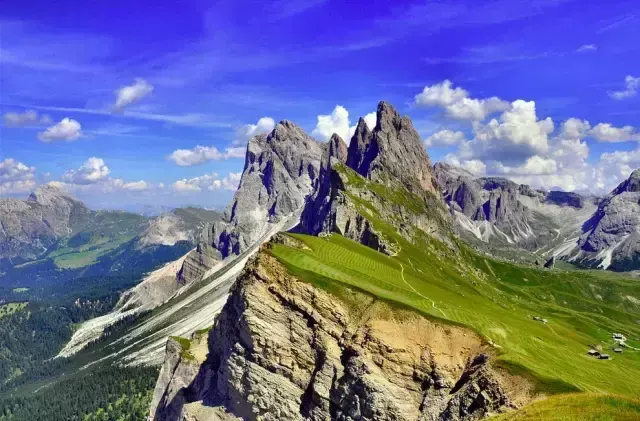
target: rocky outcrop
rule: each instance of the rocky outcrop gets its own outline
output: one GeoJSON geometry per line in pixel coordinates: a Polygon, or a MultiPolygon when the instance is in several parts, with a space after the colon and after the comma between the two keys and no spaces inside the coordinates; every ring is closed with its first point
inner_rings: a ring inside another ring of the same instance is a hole
{"type": "Polygon", "coordinates": [[[280,122],[270,134],[255,136],[248,144],[243,174],[233,200],[225,212],[223,220],[213,225],[211,237],[215,248],[225,257],[231,254],[239,254],[263,235],[269,224],[275,224],[295,213],[300,211],[307,197],[312,191],[318,177],[322,150],[321,144],[310,137],[298,126],[287,120],[280,122]]]}
{"type": "Polygon", "coordinates": [[[377,111],[377,125],[370,132],[363,118],[360,119],[350,145],[347,165],[359,174],[373,181],[384,183],[400,184],[414,193],[422,196],[425,191],[437,196],[438,192],[435,185],[431,163],[419,135],[413,126],[409,116],[401,117],[391,104],[383,101],[378,104],[377,111]]]}
{"type": "Polygon", "coordinates": [[[181,282],[188,283],[198,279],[218,261],[232,255],[238,255],[263,238],[272,229],[282,223],[282,228],[289,228],[289,224],[294,225],[307,198],[318,182],[321,160],[325,146],[307,135],[300,127],[287,120],[280,122],[269,135],[258,135],[250,140],[247,147],[244,169],[240,181],[232,202],[226,209],[222,218],[206,227],[201,236],[198,246],[185,262],[185,268],[180,272],[181,282]]]}
{"type": "Polygon", "coordinates": [[[600,203],[597,210],[589,220],[583,225],[583,233],[575,243],[573,248],[563,252],[560,256],[564,259],[587,266],[618,270],[634,270],[640,268],[640,170],[635,170],[628,179],[621,183],[607,196],[600,203]]]}
{"type": "Polygon", "coordinates": [[[377,126],[370,131],[364,120],[360,119],[348,148],[338,136],[334,135],[324,153],[319,181],[314,193],[306,205],[297,231],[314,235],[335,232],[390,255],[395,252],[395,245],[375,228],[373,222],[376,218],[391,224],[400,232],[408,237],[413,237],[413,229],[417,228],[443,240],[448,240],[448,216],[440,201],[440,196],[432,173],[430,160],[409,118],[400,116],[390,104],[382,101],[377,108],[377,126]]]}
{"type": "Polygon", "coordinates": [[[474,333],[458,327],[440,325],[408,311],[396,309],[365,294],[345,289],[340,298],[292,276],[267,252],[260,252],[235,285],[209,336],[207,357],[196,374],[187,365],[182,369],[177,350],[170,349],[157,386],[151,411],[151,420],[213,420],[217,419],[272,420],[474,420],[512,406],[513,396],[526,393],[527,387],[514,387],[514,380],[491,366],[489,349],[474,333]]]}

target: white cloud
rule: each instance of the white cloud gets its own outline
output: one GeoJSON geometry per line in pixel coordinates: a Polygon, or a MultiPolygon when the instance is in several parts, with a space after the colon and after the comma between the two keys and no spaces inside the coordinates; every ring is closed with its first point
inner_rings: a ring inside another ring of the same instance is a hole
{"type": "Polygon", "coordinates": [[[36,171],[35,167],[30,167],[12,158],[8,158],[0,162],[0,196],[7,194],[27,193],[34,189],[36,185],[35,176],[36,171]]]}
{"type": "Polygon", "coordinates": [[[334,133],[339,135],[344,140],[347,142],[350,140],[350,124],[348,111],[342,105],[336,105],[336,106],[330,115],[317,115],[317,124],[315,128],[312,132],[312,136],[316,136],[325,141],[329,140],[334,133]]]}
{"type": "Polygon", "coordinates": [[[599,123],[588,133],[600,142],[619,142],[636,140],[640,140],[640,133],[634,128],[630,126],[626,126],[618,128],[613,126],[609,123],[599,123]]]}
{"type": "Polygon", "coordinates": [[[614,99],[620,100],[635,96],[640,88],[640,77],[632,77],[631,75],[627,75],[625,79],[625,89],[618,91],[610,92],[609,95],[614,99]]]}
{"type": "Polygon", "coordinates": [[[126,107],[140,100],[153,92],[154,87],[149,83],[143,79],[137,78],[133,84],[128,86],[124,86],[115,91],[116,99],[114,106],[114,111],[121,111],[126,107]]]}
{"type": "Polygon", "coordinates": [[[503,113],[499,119],[493,119],[487,124],[475,122],[473,126],[475,137],[472,141],[462,144],[461,152],[465,158],[494,159],[499,156],[503,160],[514,161],[523,161],[534,155],[546,153],[549,149],[548,136],[553,130],[554,126],[551,119],[538,120],[536,115],[535,102],[517,100],[512,103],[511,109],[503,113]]]}
{"type": "Polygon", "coordinates": [[[146,190],[150,188],[150,184],[142,180],[134,182],[126,182],[121,179],[110,179],[108,183],[106,184],[105,188],[112,190],[119,190],[138,191],[142,191],[146,190]]]}
{"type": "Polygon", "coordinates": [[[273,118],[269,117],[261,117],[256,124],[247,124],[237,130],[235,138],[233,142],[233,146],[245,145],[251,138],[259,134],[268,133],[272,131],[275,127],[275,122],[273,118]]]}
{"type": "Polygon", "coordinates": [[[557,173],[557,165],[556,161],[550,158],[545,158],[538,156],[532,156],[526,160],[524,164],[516,167],[506,166],[495,160],[490,172],[495,174],[512,175],[549,175],[557,173]]]}
{"type": "Polygon", "coordinates": [[[63,174],[62,179],[64,182],[72,184],[85,185],[97,183],[105,179],[111,171],[109,169],[101,158],[91,157],[79,168],[76,170],[68,170],[63,174]]]}
{"type": "Polygon", "coordinates": [[[640,147],[630,151],[617,151],[602,154],[595,168],[595,185],[596,189],[608,192],[620,183],[629,177],[634,170],[640,168],[640,147]]]}
{"type": "Polygon", "coordinates": [[[245,148],[241,147],[234,147],[226,148],[225,152],[221,152],[215,147],[209,147],[199,145],[192,149],[177,149],[167,158],[180,166],[191,166],[200,164],[211,161],[225,160],[231,158],[243,158],[245,155],[245,148]]]}
{"type": "Polygon", "coordinates": [[[445,115],[451,118],[460,120],[481,121],[485,119],[490,115],[497,112],[508,110],[510,106],[508,102],[496,97],[484,99],[469,98],[469,92],[460,87],[453,87],[452,81],[446,80],[441,83],[434,85],[425,87],[422,92],[414,97],[415,104],[419,106],[432,107],[439,107],[445,109],[445,115]]]}
{"type": "Polygon", "coordinates": [[[576,50],[579,54],[580,53],[592,52],[597,51],[598,47],[594,44],[586,44],[581,46],[576,50]]]}
{"type": "Polygon", "coordinates": [[[33,110],[27,110],[21,113],[15,112],[8,112],[4,114],[3,119],[4,125],[7,127],[17,127],[49,125],[53,123],[51,117],[45,114],[40,115],[37,111],[33,110]]]}
{"type": "Polygon", "coordinates": [[[237,189],[242,173],[230,173],[225,177],[221,179],[216,172],[188,179],[184,179],[178,180],[172,184],[173,189],[178,192],[188,193],[191,192],[199,192],[205,190],[213,191],[216,190],[233,190],[237,189]]]}
{"type": "Polygon", "coordinates": [[[426,138],[424,142],[427,147],[451,146],[459,144],[465,140],[465,134],[460,131],[453,131],[448,129],[444,129],[437,132],[426,138]]]}
{"type": "Polygon", "coordinates": [[[38,139],[47,143],[58,140],[63,140],[72,141],[77,139],[82,136],[81,126],[78,121],[68,118],[64,118],[59,122],[43,131],[38,134],[38,139]]]}
{"type": "Polygon", "coordinates": [[[587,135],[590,129],[590,124],[588,121],[575,118],[569,118],[561,125],[562,135],[565,137],[573,139],[581,139],[587,135]]]}

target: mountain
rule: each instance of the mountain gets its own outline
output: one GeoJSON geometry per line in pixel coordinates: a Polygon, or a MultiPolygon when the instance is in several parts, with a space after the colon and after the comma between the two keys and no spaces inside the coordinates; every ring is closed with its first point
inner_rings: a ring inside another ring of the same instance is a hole
{"type": "Polygon", "coordinates": [[[3,229],[0,233],[0,284],[9,284],[15,287],[29,287],[63,283],[81,277],[111,274],[138,276],[166,262],[177,258],[195,246],[205,225],[219,219],[219,213],[195,208],[176,209],[153,218],[122,211],[95,211],[88,208],[80,201],[54,186],[44,185],[35,190],[26,200],[7,198],[0,199],[0,223],[3,229]]]}
{"type": "MultiPolygon", "coordinates": [[[[74,374],[85,380],[115,366],[124,373],[132,366],[162,367],[150,400],[149,419],[161,421],[340,419],[428,419],[448,421],[471,421],[497,414],[507,418],[516,410],[539,406],[540,401],[553,406],[568,420],[608,409],[623,411],[631,419],[640,412],[634,398],[640,391],[636,378],[640,375],[640,284],[623,276],[599,271],[566,270],[556,262],[553,271],[493,257],[492,246],[531,256],[546,236],[561,244],[565,235],[580,235],[583,229],[573,219],[589,220],[596,208],[595,199],[564,193],[539,191],[498,178],[479,178],[454,167],[432,166],[410,121],[384,102],[378,104],[376,128],[369,130],[361,119],[349,144],[335,135],[327,143],[316,142],[291,122],[280,122],[273,132],[250,140],[242,176],[234,199],[220,221],[206,224],[196,249],[154,271],[121,296],[112,313],[80,324],[59,358],[42,363],[41,391],[28,382],[0,403],[0,412],[30,405],[12,395],[38,399],[58,389],[73,390],[74,374]],[[622,353],[613,353],[615,332],[627,338],[622,353]],[[459,221],[487,228],[486,241],[459,221]],[[517,234],[528,226],[534,234],[527,237],[517,234]],[[610,354],[608,359],[598,359],[589,353],[610,354]]],[[[182,229],[164,230],[164,221],[151,231],[174,239],[182,229]]],[[[120,397],[119,404],[142,398],[137,395],[120,397]]]]}
{"type": "Polygon", "coordinates": [[[401,117],[389,103],[381,102],[377,109],[377,124],[371,132],[363,119],[359,120],[348,150],[343,140],[336,135],[331,138],[323,156],[319,181],[316,191],[305,208],[297,231],[315,235],[335,232],[382,252],[392,254],[396,252],[395,245],[389,242],[384,232],[374,228],[372,221],[381,219],[392,225],[394,229],[410,236],[414,226],[441,239],[448,239],[449,222],[447,213],[441,203],[430,161],[419,136],[408,117],[401,117]]]}
{"type": "Polygon", "coordinates": [[[271,232],[281,230],[291,224],[295,225],[306,198],[311,192],[318,177],[323,146],[304,132],[300,127],[289,121],[280,121],[271,133],[255,136],[248,143],[244,167],[239,185],[233,199],[220,220],[212,224],[205,230],[196,250],[187,257],[180,275],[182,282],[186,284],[200,279],[219,261],[233,255],[239,255],[271,232]]]}
{"type": "Polygon", "coordinates": [[[608,269],[620,271],[629,270],[636,270],[640,268],[640,170],[635,170],[628,179],[621,183],[608,195],[600,202],[596,211],[584,224],[582,234],[564,247],[557,250],[556,256],[565,260],[589,267],[608,269]]]}
{"type": "MultiPolygon", "coordinates": [[[[596,206],[590,199],[570,194],[538,191],[497,178],[477,179],[455,168],[432,168],[409,121],[384,102],[378,106],[376,127],[370,131],[360,122],[348,146],[336,135],[323,145],[317,180],[303,205],[299,224],[291,232],[278,234],[256,249],[254,244],[225,262],[206,279],[192,284],[192,297],[229,285],[228,296],[214,319],[210,307],[190,306],[193,301],[178,294],[132,331],[148,326],[162,315],[188,308],[156,330],[167,338],[165,355],[151,403],[149,419],[161,421],[185,420],[420,419],[470,421],[518,409],[551,395],[596,391],[619,395],[620,405],[631,405],[638,391],[640,332],[640,287],[637,282],[591,271],[550,270],[514,264],[474,250],[456,237],[454,230],[476,234],[460,225],[458,218],[491,226],[487,242],[497,238],[512,246],[532,248],[546,236],[580,233],[580,223],[558,225],[579,217],[588,220],[596,206]],[[616,345],[611,332],[624,332],[629,339],[623,352],[606,361],[587,354],[592,348],[602,352],[616,345]],[[206,309],[211,325],[202,324],[201,309],[206,309]],[[184,333],[177,333],[176,322],[184,333]]],[[[114,342],[114,346],[139,341],[160,341],[161,334],[149,339],[132,339],[114,342]]],[[[580,398],[595,403],[600,395],[582,394],[580,398]]],[[[570,419],[582,419],[583,410],[570,419]]]]}
{"type": "Polygon", "coordinates": [[[591,217],[596,210],[599,199],[566,192],[537,190],[525,185],[520,185],[504,178],[494,177],[475,177],[467,171],[444,163],[437,163],[434,168],[437,181],[442,190],[444,199],[455,221],[454,226],[457,233],[463,238],[480,248],[505,256],[529,260],[539,258],[543,259],[555,253],[556,248],[575,240],[581,235],[584,223],[591,217]],[[514,246],[523,253],[514,252],[514,246]]]}
{"type": "Polygon", "coordinates": [[[32,193],[26,201],[10,198],[0,198],[0,224],[2,228],[0,235],[0,260],[5,264],[17,264],[38,258],[60,238],[68,236],[87,224],[91,216],[91,211],[82,203],[72,198],[61,190],[51,186],[42,186],[32,193]]]}
{"type": "MultiPolygon", "coordinates": [[[[124,356],[128,362],[158,363],[162,361],[167,336],[188,334],[211,325],[227,298],[230,288],[250,256],[273,234],[296,225],[307,198],[317,183],[323,144],[306,135],[300,127],[289,121],[280,121],[271,133],[254,137],[248,143],[244,168],[238,188],[231,203],[220,217],[211,218],[201,231],[196,247],[178,259],[147,275],[133,288],[124,292],[111,313],[83,324],[76,330],[71,340],[59,355],[70,357],[98,338],[106,328],[129,316],[155,309],[154,315],[121,341],[131,343],[125,347],[130,351],[124,356]]],[[[122,356],[122,350],[114,346],[112,352],[122,356]]]]}

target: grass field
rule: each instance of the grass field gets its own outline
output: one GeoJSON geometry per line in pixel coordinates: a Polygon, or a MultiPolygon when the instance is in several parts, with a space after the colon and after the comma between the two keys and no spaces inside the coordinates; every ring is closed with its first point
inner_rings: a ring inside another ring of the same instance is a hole
{"type": "Polygon", "coordinates": [[[16,303],[8,303],[0,306],[0,318],[2,318],[10,315],[22,310],[26,307],[28,303],[26,302],[20,302],[16,303]]]}
{"type": "Polygon", "coordinates": [[[556,421],[637,421],[640,416],[640,401],[612,396],[589,394],[579,395],[558,395],[545,400],[535,402],[513,413],[492,417],[489,421],[537,421],[541,420],[556,421]]]}

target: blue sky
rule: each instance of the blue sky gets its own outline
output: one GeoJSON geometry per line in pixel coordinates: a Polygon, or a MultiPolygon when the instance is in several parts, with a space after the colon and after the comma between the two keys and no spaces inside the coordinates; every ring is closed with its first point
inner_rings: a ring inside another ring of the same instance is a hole
{"type": "Polygon", "coordinates": [[[273,120],[290,119],[321,140],[335,131],[347,138],[358,117],[372,113],[380,100],[387,100],[412,118],[433,160],[455,163],[481,174],[505,176],[540,187],[603,193],[640,166],[640,93],[640,10],[633,0],[605,3],[568,0],[519,0],[393,2],[373,1],[361,3],[326,0],[230,1],[158,1],[151,7],[138,2],[45,2],[34,8],[21,1],[6,0],[0,12],[0,111],[3,115],[0,149],[0,189],[3,196],[24,196],[38,184],[54,182],[96,207],[176,206],[190,204],[222,208],[230,198],[243,166],[242,149],[250,135],[272,128],[273,120]]]}

